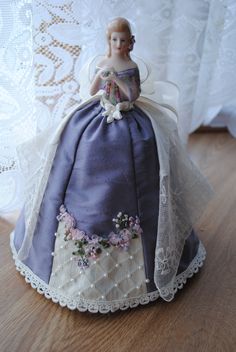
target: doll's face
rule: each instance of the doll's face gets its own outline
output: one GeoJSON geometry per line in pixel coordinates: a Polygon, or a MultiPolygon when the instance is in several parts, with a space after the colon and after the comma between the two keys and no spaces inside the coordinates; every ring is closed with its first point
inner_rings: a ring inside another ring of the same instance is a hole
{"type": "Polygon", "coordinates": [[[110,44],[111,42],[111,49],[112,53],[119,54],[123,55],[127,53],[130,45],[130,37],[128,33],[126,32],[113,32],[111,35],[110,44]]]}

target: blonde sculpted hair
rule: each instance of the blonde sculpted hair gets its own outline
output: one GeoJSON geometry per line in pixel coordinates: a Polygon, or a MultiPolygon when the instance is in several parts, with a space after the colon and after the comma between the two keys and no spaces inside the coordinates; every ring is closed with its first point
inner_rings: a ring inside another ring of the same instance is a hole
{"type": "MultiPolygon", "coordinates": [[[[125,18],[119,17],[114,19],[108,24],[106,33],[108,44],[108,51],[107,56],[110,57],[111,55],[111,43],[110,45],[111,34],[114,32],[125,32],[129,35],[130,39],[131,42],[132,40],[132,34],[130,24],[125,18]]],[[[128,49],[127,55],[129,56],[129,51],[128,49]]]]}

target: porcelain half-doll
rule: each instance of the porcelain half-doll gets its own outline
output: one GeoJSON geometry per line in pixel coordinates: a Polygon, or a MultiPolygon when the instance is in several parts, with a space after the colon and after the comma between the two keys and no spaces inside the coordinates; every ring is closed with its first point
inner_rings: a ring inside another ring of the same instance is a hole
{"type": "Polygon", "coordinates": [[[176,121],[169,116],[174,111],[170,105],[163,106],[149,99],[140,96],[140,84],[139,69],[130,56],[134,41],[128,20],[117,18],[108,24],[107,33],[109,52],[98,65],[91,87],[92,96],[62,121],[55,132],[44,133],[21,149],[22,170],[27,171],[26,202],[11,239],[11,245],[17,268],[34,289],[63,306],[84,311],[105,313],[148,303],[160,297],[170,302],[179,288],[202,266],[205,255],[204,247],[192,227],[201,214],[211,195],[211,190],[204,178],[190,160],[179,140],[176,121]],[[104,94],[97,94],[101,88],[104,94]]]}

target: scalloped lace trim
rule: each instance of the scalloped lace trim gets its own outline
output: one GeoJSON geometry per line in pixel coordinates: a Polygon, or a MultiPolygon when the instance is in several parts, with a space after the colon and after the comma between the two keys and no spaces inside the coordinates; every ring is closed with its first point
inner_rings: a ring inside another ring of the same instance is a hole
{"type": "MultiPolygon", "coordinates": [[[[114,312],[118,310],[124,310],[136,307],[140,304],[143,305],[156,300],[160,295],[158,291],[144,294],[140,296],[114,301],[96,301],[81,299],[83,298],[76,299],[64,296],[54,289],[52,288],[37,276],[25,265],[21,261],[17,259],[17,253],[14,244],[14,232],[12,232],[10,238],[11,238],[10,243],[14,261],[15,261],[16,268],[25,279],[26,282],[31,284],[32,288],[36,289],[38,293],[43,294],[47,299],[51,299],[54,303],[58,303],[62,307],[67,307],[72,310],[78,309],[80,312],[88,311],[92,313],[103,313],[114,312]]],[[[192,277],[196,273],[198,272],[206,257],[206,251],[201,241],[196,255],[186,270],[178,275],[176,277],[174,285],[174,294],[178,289],[182,289],[188,278],[192,277]]]]}

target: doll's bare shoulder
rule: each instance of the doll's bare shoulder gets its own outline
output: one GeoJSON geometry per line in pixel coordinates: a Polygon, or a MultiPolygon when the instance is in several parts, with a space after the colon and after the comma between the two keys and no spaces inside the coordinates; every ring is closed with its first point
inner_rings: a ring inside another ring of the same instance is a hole
{"type": "Polygon", "coordinates": [[[132,60],[130,60],[130,68],[137,68],[138,70],[138,67],[137,63],[132,60]]]}
{"type": "Polygon", "coordinates": [[[96,66],[98,67],[96,68],[102,68],[107,66],[108,64],[108,59],[105,57],[103,58],[98,62],[96,66]]]}

